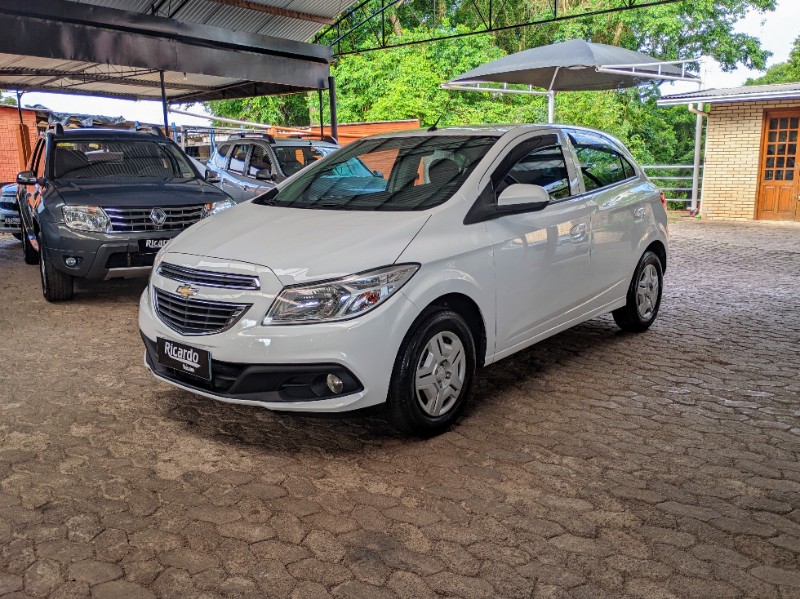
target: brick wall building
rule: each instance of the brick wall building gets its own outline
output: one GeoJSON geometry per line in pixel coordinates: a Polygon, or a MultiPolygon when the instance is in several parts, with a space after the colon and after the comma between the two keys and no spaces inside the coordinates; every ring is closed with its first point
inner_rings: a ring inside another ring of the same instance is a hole
{"type": "Polygon", "coordinates": [[[708,106],[701,214],[704,219],[745,220],[800,220],[800,96],[800,83],[720,89],[663,97],[659,105],[699,104],[708,106]]]}
{"type": "MultiPolygon", "coordinates": [[[[16,178],[17,173],[24,169],[20,162],[20,151],[18,137],[19,114],[16,106],[0,105],[0,183],[13,182],[16,178]]],[[[36,110],[22,109],[23,121],[27,126],[31,150],[34,145],[38,134],[37,127],[37,114],[36,110]]]]}

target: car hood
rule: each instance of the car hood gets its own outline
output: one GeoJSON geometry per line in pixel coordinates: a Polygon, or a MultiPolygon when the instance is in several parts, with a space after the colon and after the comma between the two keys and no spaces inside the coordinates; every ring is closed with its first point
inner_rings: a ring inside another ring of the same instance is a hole
{"type": "Polygon", "coordinates": [[[173,206],[205,203],[218,201],[228,198],[227,194],[212,185],[198,179],[184,181],[166,182],[139,181],[128,183],[118,183],[82,181],[57,182],[54,186],[64,203],[71,205],[92,205],[105,207],[173,206]]]}
{"type": "Polygon", "coordinates": [[[250,263],[270,268],[284,285],[335,278],[393,264],[428,220],[429,214],[422,212],[385,212],[299,209],[264,206],[247,202],[193,225],[173,241],[167,249],[169,254],[184,254],[250,263]]]}

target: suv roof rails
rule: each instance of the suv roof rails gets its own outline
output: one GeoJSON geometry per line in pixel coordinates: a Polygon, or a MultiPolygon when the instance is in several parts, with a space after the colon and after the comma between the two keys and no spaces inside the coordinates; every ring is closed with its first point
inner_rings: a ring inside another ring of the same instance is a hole
{"type": "Polygon", "coordinates": [[[338,140],[334,137],[330,135],[326,135],[322,137],[321,141],[328,143],[334,144],[335,145],[339,145],[338,140]]]}
{"type": "Polygon", "coordinates": [[[241,133],[237,133],[230,136],[227,140],[246,139],[263,139],[272,144],[275,143],[275,138],[271,135],[266,133],[254,132],[245,132],[241,133]]]}
{"type": "Polygon", "coordinates": [[[137,126],[136,129],[137,132],[148,132],[154,135],[161,137],[166,137],[166,136],[161,128],[157,126],[137,126]]]}

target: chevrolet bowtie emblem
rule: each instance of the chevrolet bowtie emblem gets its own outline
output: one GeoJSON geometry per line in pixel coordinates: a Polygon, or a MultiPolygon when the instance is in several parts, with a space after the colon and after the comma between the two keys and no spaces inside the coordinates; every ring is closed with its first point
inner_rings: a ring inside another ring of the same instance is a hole
{"type": "Polygon", "coordinates": [[[176,293],[185,299],[186,299],[197,294],[198,290],[195,288],[187,284],[183,284],[176,289],[176,293]]]}

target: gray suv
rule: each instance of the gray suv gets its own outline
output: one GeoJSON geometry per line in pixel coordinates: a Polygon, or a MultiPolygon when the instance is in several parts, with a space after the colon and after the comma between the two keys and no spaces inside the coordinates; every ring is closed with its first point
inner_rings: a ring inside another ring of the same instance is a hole
{"type": "Polygon", "coordinates": [[[279,183],[313,162],[336,150],[339,146],[335,144],[331,138],[327,141],[296,139],[276,139],[269,134],[255,133],[236,134],[220,144],[206,164],[206,168],[220,178],[217,185],[237,202],[248,200],[273,188],[279,183]]]}
{"type": "Polygon", "coordinates": [[[2,185],[2,191],[0,197],[0,233],[11,233],[16,239],[21,240],[22,236],[20,230],[20,216],[16,200],[17,186],[13,184],[2,185]]]}

